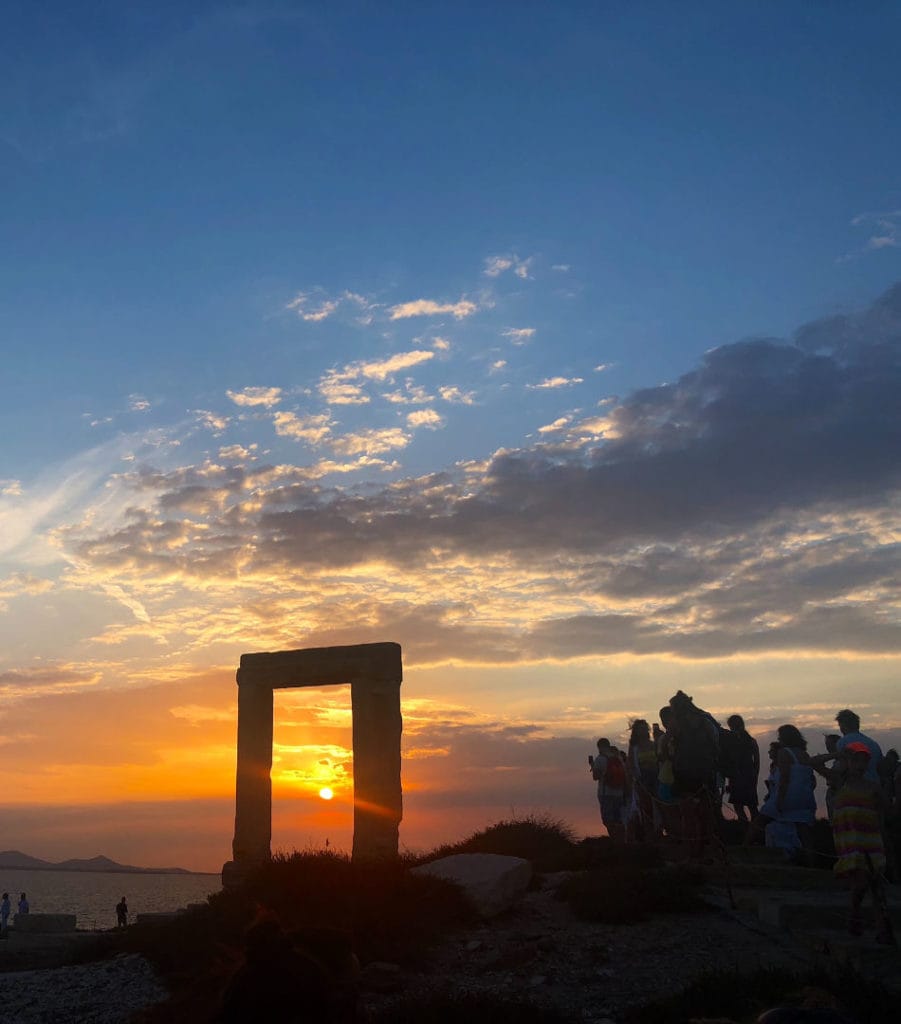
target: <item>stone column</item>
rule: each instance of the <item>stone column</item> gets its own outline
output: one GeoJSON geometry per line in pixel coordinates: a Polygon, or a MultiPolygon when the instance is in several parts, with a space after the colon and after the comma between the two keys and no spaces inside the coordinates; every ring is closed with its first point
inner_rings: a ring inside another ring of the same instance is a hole
{"type": "Polygon", "coordinates": [[[271,778],[273,730],[273,691],[271,686],[243,681],[240,669],[238,675],[238,722],[235,831],[233,843],[233,855],[235,862],[247,865],[267,860],[270,856],[272,791],[271,778]]]}
{"type": "Polygon", "coordinates": [[[353,858],[392,858],[398,855],[398,834],[402,813],[401,761],[400,751],[402,724],[400,701],[400,679],[393,681],[357,679],[351,685],[354,769],[354,813],[353,858]]]}

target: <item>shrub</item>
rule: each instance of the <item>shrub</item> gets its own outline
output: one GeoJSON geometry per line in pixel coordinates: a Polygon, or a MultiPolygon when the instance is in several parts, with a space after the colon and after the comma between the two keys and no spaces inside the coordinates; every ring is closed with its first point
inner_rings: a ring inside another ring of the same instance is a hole
{"type": "Polygon", "coordinates": [[[584,920],[613,924],[625,924],[643,920],[652,914],[695,912],[710,909],[697,891],[704,875],[697,869],[686,865],[649,869],[637,864],[622,862],[571,875],[558,889],[558,897],[567,901],[576,915],[584,920]]]}
{"type": "Polygon", "coordinates": [[[442,846],[426,856],[418,858],[418,863],[456,854],[473,853],[486,853],[521,857],[530,861],[537,871],[565,870],[577,866],[579,861],[579,845],[570,826],[561,821],[545,816],[529,816],[504,820],[474,833],[467,838],[455,844],[442,846]]]}

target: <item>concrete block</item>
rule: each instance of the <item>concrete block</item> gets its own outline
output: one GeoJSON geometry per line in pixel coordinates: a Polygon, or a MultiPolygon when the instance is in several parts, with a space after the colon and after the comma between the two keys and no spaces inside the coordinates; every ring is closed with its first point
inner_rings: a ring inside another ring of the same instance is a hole
{"type": "Polygon", "coordinates": [[[532,867],[528,860],[516,857],[487,854],[456,854],[412,869],[412,873],[442,878],[461,886],[481,917],[488,918],[508,910],[527,888],[532,876],[532,867]]]}

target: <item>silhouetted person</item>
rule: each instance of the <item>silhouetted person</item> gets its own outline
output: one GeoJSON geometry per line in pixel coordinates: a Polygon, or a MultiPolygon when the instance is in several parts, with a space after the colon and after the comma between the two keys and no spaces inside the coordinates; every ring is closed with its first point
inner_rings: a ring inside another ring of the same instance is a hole
{"type": "Polygon", "coordinates": [[[803,856],[803,851],[809,848],[809,832],[815,818],[816,805],[814,793],[816,782],[805,739],[795,725],[785,724],[777,730],[779,744],[773,776],[773,784],[762,807],[750,825],[746,843],[760,830],[773,825],[779,837],[776,844],[791,854],[803,856]]]}
{"type": "Polygon", "coordinates": [[[117,927],[122,928],[127,927],[128,909],[126,897],[123,895],[120,901],[116,906],[117,923],[117,927]]]}
{"type": "Polygon", "coordinates": [[[742,821],[751,821],[758,810],[758,783],[760,768],[760,756],[758,743],[746,730],[743,718],[736,714],[729,717],[728,724],[731,737],[730,774],[728,778],[729,803],[732,805],[738,819],[742,821]]]}
{"type": "Polygon", "coordinates": [[[2,902],[0,902],[0,937],[7,938],[8,921],[11,911],[11,907],[9,894],[5,892],[2,895],[2,902]]]}
{"type": "Polygon", "coordinates": [[[18,904],[17,913],[21,915],[28,915],[30,908],[25,892],[22,892],[18,904]]]}
{"type": "Polygon", "coordinates": [[[610,838],[618,841],[623,839],[623,814],[625,795],[625,767],[617,752],[606,738],[602,738],[597,741],[598,755],[589,759],[592,776],[597,782],[597,793],[602,821],[610,838]]]}
{"type": "Polygon", "coordinates": [[[879,782],[879,766],[882,759],[882,750],[878,743],[868,736],[860,732],[860,717],[850,709],[843,709],[837,713],[836,718],[842,736],[837,745],[837,752],[843,755],[848,745],[852,743],[863,743],[870,752],[870,757],[865,776],[873,782],[879,782]]]}

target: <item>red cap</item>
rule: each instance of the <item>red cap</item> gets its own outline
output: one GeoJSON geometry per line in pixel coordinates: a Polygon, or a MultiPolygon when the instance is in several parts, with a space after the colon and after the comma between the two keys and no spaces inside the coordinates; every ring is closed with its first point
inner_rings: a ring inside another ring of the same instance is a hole
{"type": "Polygon", "coordinates": [[[869,759],[872,755],[871,750],[862,742],[857,741],[848,744],[844,747],[844,751],[856,754],[863,754],[869,759]]]}

